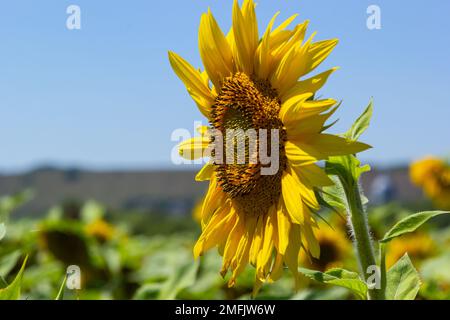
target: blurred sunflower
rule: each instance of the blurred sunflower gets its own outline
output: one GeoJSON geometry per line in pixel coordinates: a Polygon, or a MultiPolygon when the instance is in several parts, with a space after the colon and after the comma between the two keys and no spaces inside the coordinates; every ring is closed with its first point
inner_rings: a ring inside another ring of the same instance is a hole
{"type": "Polygon", "coordinates": [[[386,265],[389,269],[393,265],[407,252],[411,259],[415,264],[419,263],[427,258],[432,257],[436,252],[436,245],[432,238],[428,235],[424,233],[415,233],[407,235],[392,240],[389,244],[389,249],[387,250],[386,261],[386,265]]]}
{"type": "Polygon", "coordinates": [[[92,236],[98,240],[102,242],[107,242],[105,241],[111,240],[116,233],[114,226],[113,226],[104,220],[100,218],[96,219],[85,226],[85,231],[88,235],[92,236]]]}
{"type": "Polygon", "coordinates": [[[324,272],[325,271],[334,268],[343,267],[344,261],[350,257],[352,253],[352,244],[345,231],[338,229],[333,229],[324,223],[320,223],[319,228],[315,234],[319,244],[321,254],[319,258],[309,257],[307,253],[302,250],[300,254],[300,263],[305,266],[312,269],[324,272]]]}
{"type": "Polygon", "coordinates": [[[195,204],[192,210],[192,216],[193,220],[200,224],[202,219],[202,215],[201,217],[203,204],[203,199],[199,199],[195,204]]]}
{"type": "Polygon", "coordinates": [[[439,209],[450,209],[450,166],[442,160],[432,157],[428,157],[411,164],[410,169],[410,177],[412,182],[416,185],[422,188],[425,193],[439,209]]]}
{"type": "MultiPolygon", "coordinates": [[[[337,43],[337,39],[313,42],[314,34],[304,42],[308,21],[298,24],[291,30],[287,29],[296,17],[292,16],[275,28],[273,26],[278,13],[272,18],[260,40],[254,2],[246,0],[241,7],[234,1],[232,16],[232,28],[226,37],[219,27],[210,10],[201,17],[199,32],[199,48],[205,71],[199,71],[175,53],[169,52],[171,66],[182,81],[201,112],[209,121],[211,129],[220,130],[225,140],[228,129],[278,130],[280,138],[276,149],[279,153],[279,169],[274,175],[262,175],[261,170],[264,166],[260,160],[255,164],[248,161],[250,150],[247,144],[245,164],[234,163],[220,164],[214,161],[205,165],[195,178],[199,181],[210,180],[209,189],[203,202],[201,214],[202,233],[194,248],[195,258],[217,245],[223,258],[221,273],[224,277],[231,268],[231,275],[228,285],[233,287],[237,277],[249,263],[256,267],[255,289],[265,281],[273,281],[280,277],[285,263],[298,281],[298,258],[301,247],[317,259],[320,255],[320,247],[313,230],[318,227],[313,214],[320,208],[314,190],[333,183],[316,162],[331,156],[352,154],[368,149],[368,145],[322,132],[329,127],[325,123],[337,108],[335,99],[314,99],[316,93],[324,84],[335,68],[303,80],[299,80],[318,66],[330,53],[337,43]]],[[[204,157],[213,142],[206,127],[200,127],[201,136],[182,142],[179,147],[180,155],[191,160],[204,157]]],[[[271,141],[271,135],[258,139],[271,141]]]]}

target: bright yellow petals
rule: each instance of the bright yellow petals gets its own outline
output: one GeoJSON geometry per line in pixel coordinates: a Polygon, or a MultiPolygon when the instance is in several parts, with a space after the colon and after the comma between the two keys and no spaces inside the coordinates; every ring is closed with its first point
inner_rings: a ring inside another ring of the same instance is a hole
{"type": "Polygon", "coordinates": [[[304,39],[308,25],[309,25],[309,21],[306,21],[296,26],[293,30],[288,33],[284,33],[280,38],[286,37],[284,42],[280,39],[275,38],[273,42],[274,42],[273,47],[273,54],[276,65],[278,65],[291,49],[300,48],[301,44],[304,39]],[[277,43],[277,40],[281,42],[277,43]]]}
{"type": "Polygon", "coordinates": [[[298,275],[299,277],[298,270],[298,257],[300,249],[302,243],[301,238],[301,229],[299,225],[293,224],[291,227],[289,234],[289,244],[287,248],[286,252],[284,256],[285,263],[291,272],[294,276],[296,282],[295,286],[297,289],[299,285],[298,281],[299,281],[298,275]]]}
{"type": "Polygon", "coordinates": [[[316,187],[332,186],[334,183],[328,176],[324,171],[324,170],[315,164],[309,164],[311,165],[297,166],[290,166],[295,172],[301,181],[311,188],[316,187]]]}
{"type": "MultiPolygon", "coordinates": [[[[368,145],[323,132],[330,127],[327,123],[337,108],[335,99],[316,99],[316,94],[323,86],[336,67],[313,76],[307,74],[319,66],[337,44],[337,40],[313,41],[314,34],[305,41],[309,21],[298,24],[288,29],[295,19],[295,15],[282,22],[278,27],[274,26],[278,13],[273,16],[260,40],[254,0],[243,0],[242,6],[234,0],[231,31],[225,36],[210,11],[202,15],[199,30],[199,48],[205,71],[200,72],[174,53],[169,53],[170,63],[203,113],[209,119],[211,126],[225,134],[227,129],[277,129],[283,134],[278,144],[280,152],[280,171],[271,177],[264,177],[258,172],[260,164],[230,164],[208,163],[197,174],[196,181],[209,180],[209,187],[200,210],[202,233],[194,249],[194,255],[198,256],[215,246],[223,257],[221,273],[223,277],[230,271],[229,286],[233,286],[237,278],[249,263],[256,268],[254,295],[264,283],[277,280],[283,273],[284,266],[288,267],[294,275],[297,285],[300,278],[298,274],[299,253],[302,247],[307,255],[318,258],[321,251],[315,234],[316,222],[312,217],[320,207],[315,192],[334,183],[316,163],[331,156],[354,154],[369,149],[368,145]]],[[[206,126],[198,129],[201,136],[190,139],[181,143],[179,149],[182,156],[188,159],[197,159],[210,156],[212,144],[206,126]]]]}
{"type": "Polygon", "coordinates": [[[311,44],[306,56],[307,63],[303,71],[303,75],[312,71],[324,61],[333,50],[338,43],[338,39],[332,39],[328,40],[321,41],[311,44]]]}
{"type": "Polygon", "coordinates": [[[331,74],[339,68],[335,67],[310,78],[298,82],[282,97],[282,101],[285,101],[297,96],[305,94],[310,94],[311,96],[321,89],[328,79],[331,74]]]}
{"type": "Polygon", "coordinates": [[[210,218],[219,207],[223,205],[229,205],[225,204],[226,200],[226,196],[217,183],[217,180],[214,175],[211,178],[209,187],[201,209],[201,218],[202,226],[208,224],[210,218]]]}
{"type": "Polygon", "coordinates": [[[282,197],[280,197],[279,203],[277,207],[277,215],[278,237],[278,241],[277,248],[279,253],[283,255],[286,251],[286,249],[289,243],[289,231],[291,226],[291,222],[286,212],[282,197]]]}
{"type": "Polygon", "coordinates": [[[272,37],[275,37],[281,33],[285,31],[285,30],[298,16],[298,14],[294,14],[280,24],[271,34],[272,37]]]}
{"type": "Polygon", "coordinates": [[[279,13],[279,12],[274,15],[267,28],[257,49],[255,59],[255,72],[257,76],[261,79],[267,79],[271,70],[272,62],[272,56],[270,50],[270,36],[273,25],[275,20],[279,13]]]}
{"type": "Polygon", "coordinates": [[[334,114],[337,108],[333,108],[330,112],[310,117],[304,120],[291,122],[286,125],[286,129],[288,137],[288,139],[295,139],[300,137],[303,135],[316,134],[322,132],[325,126],[326,121],[334,114]]]}
{"type": "Polygon", "coordinates": [[[299,78],[306,73],[307,67],[309,60],[304,58],[310,46],[310,43],[314,34],[310,38],[304,45],[300,47],[293,45],[284,55],[274,73],[271,78],[271,82],[273,87],[277,90],[279,95],[282,96],[290,89],[294,86],[299,78]]]}
{"type": "Polygon", "coordinates": [[[204,157],[205,151],[209,146],[210,142],[209,138],[203,136],[201,137],[196,137],[188,139],[180,143],[178,147],[179,153],[183,158],[190,160],[195,160],[204,157]]]}
{"type": "Polygon", "coordinates": [[[235,42],[236,54],[237,54],[236,59],[238,70],[250,75],[253,74],[254,58],[259,39],[258,32],[258,28],[254,8],[255,6],[252,0],[246,0],[243,5],[241,10],[237,0],[234,1],[232,17],[233,21],[233,34],[235,42]]]}
{"type": "Polygon", "coordinates": [[[197,174],[195,178],[196,181],[203,181],[210,180],[211,177],[214,173],[215,168],[213,164],[207,162],[197,174]]]}
{"type": "Polygon", "coordinates": [[[205,117],[209,118],[210,108],[214,102],[215,97],[212,94],[210,89],[202,76],[202,74],[182,58],[173,52],[169,52],[169,60],[172,67],[177,75],[182,81],[185,85],[189,93],[193,99],[197,104],[201,112],[205,117]]]}
{"type": "Polygon", "coordinates": [[[277,231],[277,211],[275,206],[272,206],[269,210],[269,212],[266,220],[266,224],[264,229],[262,247],[259,253],[257,261],[257,274],[259,279],[263,280],[267,277],[267,273],[269,269],[269,264],[270,264],[274,247],[275,238],[277,238],[275,234],[277,231]]]}
{"type": "Polygon", "coordinates": [[[282,186],[282,195],[285,207],[293,223],[300,224],[304,223],[303,211],[303,207],[300,202],[300,191],[298,181],[294,175],[290,172],[285,172],[283,176],[281,184],[282,186]]]}
{"type": "Polygon", "coordinates": [[[236,214],[236,220],[234,225],[227,238],[223,254],[223,261],[221,273],[224,277],[230,267],[231,263],[236,259],[236,253],[241,240],[244,235],[245,231],[245,221],[241,215],[236,214]]]}
{"type": "Polygon", "coordinates": [[[285,149],[286,155],[288,159],[292,165],[301,166],[310,165],[320,160],[320,155],[318,156],[316,151],[316,155],[313,155],[307,152],[307,150],[302,149],[302,148],[299,144],[295,144],[289,141],[288,140],[285,144],[285,149]]]}
{"type": "Polygon", "coordinates": [[[250,263],[254,264],[254,266],[257,262],[258,255],[259,255],[263,237],[264,230],[264,226],[266,218],[264,217],[257,217],[257,220],[256,229],[254,233],[251,247],[250,252],[250,263]]]}
{"type": "Polygon", "coordinates": [[[232,270],[232,275],[228,283],[229,287],[234,286],[236,279],[244,270],[249,261],[250,247],[251,249],[253,235],[255,231],[256,223],[256,217],[245,217],[244,223],[245,225],[244,232],[241,238],[233,259],[231,265],[232,270]]]}
{"type": "Polygon", "coordinates": [[[311,154],[320,155],[320,160],[324,160],[331,156],[338,156],[351,154],[355,154],[366,150],[372,147],[368,145],[357,141],[349,140],[345,138],[329,134],[314,134],[316,135],[305,136],[298,140],[290,140],[304,150],[308,150],[311,154]]]}
{"type": "Polygon", "coordinates": [[[230,210],[230,206],[223,206],[213,215],[210,222],[203,231],[201,235],[194,248],[194,257],[198,257],[208,250],[216,246],[220,243],[226,240],[227,236],[231,229],[234,216],[234,212],[230,210]]]}
{"type": "Polygon", "coordinates": [[[199,30],[199,48],[201,57],[207,73],[212,82],[216,88],[220,88],[223,79],[233,74],[234,72],[233,61],[231,49],[224,35],[210,11],[202,15],[199,30]]]}
{"type": "Polygon", "coordinates": [[[280,112],[280,117],[282,121],[285,125],[294,125],[306,118],[314,116],[324,112],[328,110],[336,104],[336,100],[332,99],[315,100],[311,100],[305,101],[305,97],[308,97],[309,93],[306,93],[299,96],[294,97],[283,103],[280,112]]]}

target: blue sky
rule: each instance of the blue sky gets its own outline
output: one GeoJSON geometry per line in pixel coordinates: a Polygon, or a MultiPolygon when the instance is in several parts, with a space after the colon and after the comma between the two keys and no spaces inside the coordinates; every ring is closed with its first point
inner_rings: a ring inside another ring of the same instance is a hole
{"type": "MultiPolygon", "coordinates": [[[[177,128],[191,129],[194,121],[203,119],[181,83],[171,71],[167,58],[168,49],[177,52],[197,67],[201,65],[197,48],[197,32],[200,16],[209,5],[223,29],[228,30],[231,19],[231,0],[116,1],[60,0],[32,1],[16,0],[2,3],[0,14],[0,170],[22,170],[46,163],[68,166],[79,165],[100,169],[119,168],[158,168],[170,166],[170,153],[175,143],[170,141],[171,132],[177,128]],[[80,5],[82,30],[68,30],[65,25],[67,16],[66,9],[71,4],[80,5]]],[[[448,40],[450,1],[425,1],[349,0],[345,1],[323,0],[259,0],[257,9],[261,30],[276,11],[281,10],[280,20],[294,13],[300,13],[299,21],[310,19],[310,31],[319,31],[315,39],[340,38],[339,46],[317,72],[332,66],[340,66],[321,93],[325,96],[344,100],[336,117],[341,119],[331,132],[341,132],[347,129],[373,96],[376,105],[372,125],[362,139],[375,147],[361,156],[365,160],[384,165],[397,164],[428,154],[447,155],[450,151],[450,104],[448,96],[450,80],[450,44],[448,40]],[[371,3],[381,7],[382,29],[369,31],[366,26],[366,9],[371,3]]]]}

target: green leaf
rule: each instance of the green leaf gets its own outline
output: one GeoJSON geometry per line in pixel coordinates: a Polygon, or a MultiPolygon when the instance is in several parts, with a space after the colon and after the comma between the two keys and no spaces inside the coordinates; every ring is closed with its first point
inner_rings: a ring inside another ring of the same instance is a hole
{"type": "Polygon", "coordinates": [[[316,196],[320,204],[321,205],[339,213],[346,210],[347,206],[347,202],[345,192],[339,179],[337,176],[332,175],[332,176],[328,177],[335,183],[331,186],[323,187],[321,191],[316,193],[316,196]]]}
{"type": "Polygon", "coordinates": [[[21,255],[21,254],[20,250],[16,250],[12,252],[5,255],[0,258],[0,276],[5,278],[16,265],[21,255]]]}
{"type": "Polygon", "coordinates": [[[405,254],[398,262],[387,271],[387,276],[386,299],[391,300],[414,300],[420,288],[421,284],[420,278],[418,273],[412,264],[408,254],[405,254]]]}
{"type": "Polygon", "coordinates": [[[142,285],[136,292],[133,297],[133,300],[153,300],[157,299],[159,294],[161,290],[161,283],[149,283],[142,285]]]}
{"type": "Polygon", "coordinates": [[[26,257],[19,272],[11,284],[6,287],[7,288],[0,289],[0,300],[17,300],[20,298],[21,284],[22,278],[26,263],[28,259],[28,255],[26,257]]]}
{"type": "Polygon", "coordinates": [[[423,224],[433,217],[450,212],[446,211],[425,211],[427,212],[422,212],[411,215],[403,219],[396,224],[386,233],[384,237],[380,242],[384,243],[389,241],[404,234],[408,233],[413,232],[419,228],[423,224]]]}
{"type": "Polygon", "coordinates": [[[67,280],[67,274],[66,274],[61,285],[57,295],[55,299],[56,300],[64,300],[64,293],[67,280]]]}
{"type": "Polygon", "coordinates": [[[163,300],[168,300],[175,299],[179,292],[188,287],[192,285],[195,281],[197,276],[197,272],[199,267],[199,261],[192,263],[192,261],[189,261],[179,267],[167,280],[163,285],[160,292],[159,291],[158,299],[163,300]]]}
{"type": "Polygon", "coordinates": [[[354,141],[358,140],[358,139],[361,135],[369,126],[370,122],[373,112],[373,99],[371,99],[368,106],[358,119],[357,119],[349,130],[345,135],[348,138],[354,141]]]}
{"type": "Polygon", "coordinates": [[[337,268],[328,270],[324,273],[319,271],[312,270],[304,268],[299,268],[299,271],[304,275],[309,278],[322,283],[335,285],[346,288],[350,290],[360,299],[367,299],[367,291],[368,289],[366,283],[362,281],[357,273],[353,272],[343,269],[337,268]]]}

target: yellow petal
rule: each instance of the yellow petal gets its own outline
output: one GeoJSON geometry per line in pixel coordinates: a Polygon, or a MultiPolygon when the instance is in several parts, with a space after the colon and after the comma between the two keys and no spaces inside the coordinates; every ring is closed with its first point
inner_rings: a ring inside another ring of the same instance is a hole
{"type": "Polygon", "coordinates": [[[188,160],[193,160],[198,159],[204,157],[204,152],[208,147],[210,143],[209,139],[202,137],[194,137],[181,142],[178,146],[179,155],[188,160]]]}
{"type": "Polygon", "coordinates": [[[214,174],[214,170],[215,168],[213,164],[209,163],[206,163],[198,173],[195,178],[196,181],[203,181],[210,180],[211,176],[214,174]]]}
{"type": "Polygon", "coordinates": [[[315,164],[301,166],[292,166],[292,168],[303,182],[310,187],[316,187],[331,186],[335,184],[327,175],[324,170],[315,164]]]}
{"type": "Polygon", "coordinates": [[[338,102],[333,99],[311,100],[306,101],[305,98],[311,93],[304,93],[306,94],[299,95],[292,98],[283,103],[280,111],[280,117],[284,125],[299,125],[298,122],[305,119],[319,114],[326,111],[336,104],[338,102]]]}
{"type": "Polygon", "coordinates": [[[281,182],[282,190],[282,195],[285,207],[293,223],[300,224],[304,223],[303,214],[303,208],[301,200],[299,187],[297,179],[294,177],[290,171],[286,171],[283,175],[281,182]]]}
{"type": "Polygon", "coordinates": [[[173,52],[169,52],[169,60],[172,67],[175,72],[185,85],[189,93],[196,102],[198,106],[203,115],[209,117],[210,108],[214,102],[214,97],[210,89],[204,80],[200,72],[193,67],[186,61],[182,58],[173,52]]]}
{"type": "Polygon", "coordinates": [[[228,236],[224,250],[223,257],[223,261],[222,266],[221,275],[224,276],[228,270],[232,261],[235,257],[238,246],[241,239],[244,234],[244,225],[242,222],[242,217],[238,214],[236,214],[236,218],[235,223],[233,227],[228,236]]]}
{"type": "Polygon", "coordinates": [[[292,165],[301,166],[314,164],[316,162],[321,158],[321,153],[320,155],[317,151],[314,155],[306,151],[309,149],[303,149],[299,144],[295,144],[290,141],[286,141],[285,146],[285,152],[287,157],[289,161],[292,165]]]}
{"type": "Polygon", "coordinates": [[[295,19],[298,15],[299,14],[294,14],[283,22],[273,31],[272,35],[275,36],[279,33],[286,29],[295,19]]]}
{"type": "Polygon", "coordinates": [[[307,248],[309,252],[314,258],[319,259],[320,257],[320,247],[319,243],[314,234],[311,225],[308,223],[303,226],[302,227],[302,241],[305,245],[307,248]]]}
{"type": "Polygon", "coordinates": [[[194,247],[194,257],[197,258],[198,257],[208,250],[216,246],[220,243],[226,240],[226,238],[231,229],[234,216],[234,211],[230,209],[230,205],[224,205],[214,214],[204,230],[203,230],[201,235],[194,247]]]}
{"type": "Polygon", "coordinates": [[[289,245],[284,256],[284,260],[287,266],[294,276],[296,284],[296,289],[298,285],[298,255],[300,250],[301,244],[301,240],[300,225],[292,225],[289,236],[289,245]]]}
{"type": "Polygon", "coordinates": [[[255,72],[259,77],[261,79],[267,79],[271,70],[272,58],[270,50],[270,34],[275,20],[279,13],[278,11],[273,17],[268,25],[256,52],[255,61],[255,72]]]}
{"type": "Polygon", "coordinates": [[[271,78],[271,83],[273,87],[277,90],[280,96],[282,96],[288,92],[296,83],[300,76],[305,74],[306,65],[309,61],[305,59],[306,53],[309,49],[312,38],[315,34],[313,34],[310,38],[305,44],[300,47],[294,46],[285,54],[284,54],[277,68],[271,78]]]}
{"type": "Polygon", "coordinates": [[[201,57],[207,73],[212,82],[216,88],[220,88],[223,79],[229,76],[233,73],[233,62],[232,53],[228,43],[224,35],[210,11],[202,15],[199,30],[199,48],[201,57]]]}
{"type": "Polygon", "coordinates": [[[275,258],[275,261],[270,274],[269,279],[270,282],[273,282],[279,279],[281,276],[283,272],[283,257],[281,253],[278,253],[275,258]]]}
{"type": "Polygon", "coordinates": [[[241,11],[237,0],[234,0],[232,17],[233,31],[237,55],[236,58],[239,70],[244,72],[249,75],[253,74],[253,63],[256,50],[258,43],[258,29],[255,12],[254,11],[254,4],[252,0],[246,0],[243,5],[243,10],[241,11]]]}
{"type": "Polygon", "coordinates": [[[283,58],[291,49],[299,48],[301,44],[304,39],[308,25],[309,25],[309,20],[297,25],[286,40],[280,43],[279,43],[278,47],[274,47],[272,53],[277,65],[283,58]]]}
{"type": "Polygon", "coordinates": [[[280,100],[285,101],[293,97],[307,93],[314,94],[321,89],[328,79],[331,74],[339,68],[336,67],[321,73],[308,79],[297,82],[280,100]]]}
{"type": "Polygon", "coordinates": [[[316,42],[311,45],[305,58],[306,60],[305,70],[303,70],[303,74],[307,74],[313,70],[324,61],[333,50],[338,43],[338,39],[330,39],[332,40],[327,40],[316,42]]]}
{"type": "Polygon", "coordinates": [[[266,224],[264,230],[263,242],[261,251],[258,258],[258,270],[261,276],[265,277],[264,270],[269,263],[272,256],[274,245],[274,234],[277,230],[276,229],[276,206],[272,206],[269,210],[269,212],[266,220],[266,224]]]}
{"type": "Polygon", "coordinates": [[[241,238],[235,254],[235,256],[232,262],[231,268],[234,270],[228,284],[230,287],[234,285],[236,279],[244,270],[248,263],[250,250],[252,243],[253,235],[255,231],[256,223],[256,217],[245,217],[245,228],[243,236],[241,238]]]}
{"type": "Polygon", "coordinates": [[[256,264],[258,255],[260,251],[261,246],[263,237],[264,227],[266,218],[264,216],[260,216],[257,218],[256,229],[254,233],[254,234],[250,251],[250,263],[255,264],[256,264]]]}
{"type": "Polygon", "coordinates": [[[286,130],[288,139],[295,139],[300,136],[304,135],[313,134],[318,134],[324,131],[325,124],[328,120],[335,112],[337,110],[337,106],[330,111],[330,112],[323,114],[312,116],[306,119],[302,119],[295,121],[288,121],[288,124],[286,124],[286,130]]]}
{"type": "Polygon", "coordinates": [[[342,155],[355,154],[371,148],[370,146],[364,143],[349,140],[345,138],[334,135],[328,134],[319,134],[317,135],[305,136],[300,139],[296,140],[291,140],[291,142],[295,144],[299,147],[308,152],[322,155],[320,160],[325,159],[330,156],[338,156],[342,155]]]}
{"type": "Polygon", "coordinates": [[[288,217],[283,204],[282,203],[283,201],[281,196],[280,199],[277,209],[277,215],[278,237],[278,248],[277,248],[279,253],[284,254],[288,245],[289,241],[289,231],[290,229],[291,223],[288,217]]]}
{"type": "Polygon", "coordinates": [[[201,211],[202,224],[204,225],[208,223],[213,213],[221,206],[225,203],[226,199],[226,195],[218,185],[215,175],[212,175],[209,186],[208,191],[204,200],[201,211]]]}
{"type": "MultiPolygon", "coordinates": [[[[296,172],[292,167],[291,165],[288,165],[288,171],[290,172],[293,179],[292,180],[293,188],[295,188],[299,193],[301,197],[301,200],[310,208],[318,210],[320,207],[314,192],[313,188],[311,187],[306,186],[305,184],[296,173],[296,172]]],[[[302,224],[304,221],[304,214],[303,205],[301,210],[302,214],[302,224]]],[[[299,204],[296,205],[299,206],[299,204]]]]}

